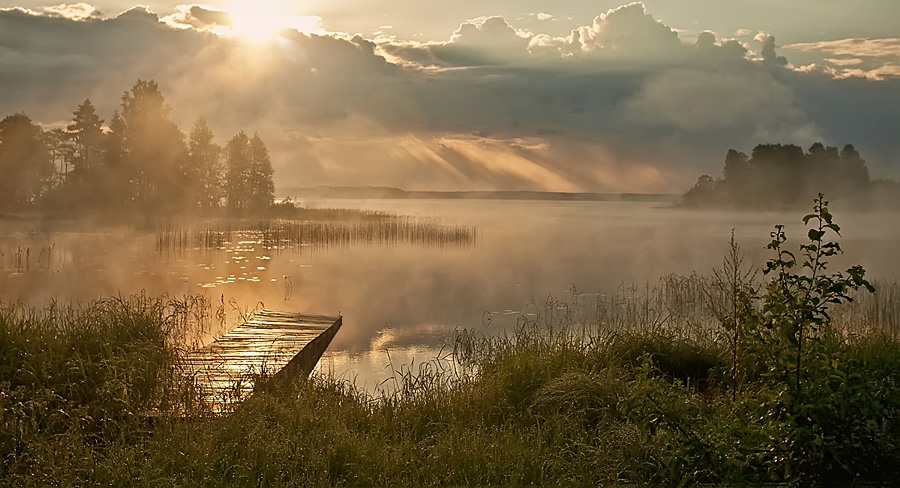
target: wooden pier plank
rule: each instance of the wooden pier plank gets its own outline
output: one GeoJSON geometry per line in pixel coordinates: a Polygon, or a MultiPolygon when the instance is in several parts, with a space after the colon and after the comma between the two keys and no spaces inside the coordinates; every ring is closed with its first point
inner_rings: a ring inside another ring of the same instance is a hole
{"type": "Polygon", "coordinates": [[[227,408],[227,404],[244,400],[253,391],[255,376],[265,372],[273,381],[288,382],[309,374],[341,325],[341,317],[268,310],[264,310],[249,317],[238,327],[204,347],[186,354],[183,362],[185,373],[194,383],[204,400],[217,412],[227,408]]]}

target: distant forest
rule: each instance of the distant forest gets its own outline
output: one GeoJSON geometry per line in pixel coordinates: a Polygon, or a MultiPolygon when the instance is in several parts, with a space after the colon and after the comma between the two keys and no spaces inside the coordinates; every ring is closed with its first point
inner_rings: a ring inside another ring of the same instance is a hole
{"type": "Polygon", "coordinates": [[[40,210],[59,213],[77,213],[81,211],[158,212],[210,211],[222,208],[238,213],[256,212],[271,207],[274,199],[273,169],[266,146],[258,134],[250,136],[242,131],[230,138],[224,148],[214,143],[214,135],[203,116],[197,121],[187,138],[169,116],[171,110],[155,81],[139,81],[122,95],[120,104],[106,126],[89,98],[78,106],[68,127],[45,131],[23,113],[8,114],[0,123],[0,211],[40,210]]]}
{"type": "Polygon", "coordinates": [[[806,153],[799,145],[761,144],[756,146],[749,157],[744,153],[731,149],[727,152],[722,179],[715,179],[708,175],[701,175],[693,187],[682,196],[682,205],[700,207],[716,206],[750,208],[789,208],[808,204],[820,191],[830,200],[846,200],[859,207],[870,207],[876,205],[896,205],[900,202],[897,197],[900,187],[896,182],[887,180],[870,180],[868,169],[859,152],[850,143],[840,149],[817,142],[806,153]]]}

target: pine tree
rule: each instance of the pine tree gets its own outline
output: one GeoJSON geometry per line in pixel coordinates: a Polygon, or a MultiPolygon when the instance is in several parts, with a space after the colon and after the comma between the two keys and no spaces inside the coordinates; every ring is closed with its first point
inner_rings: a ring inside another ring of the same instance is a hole
{"type": "Polygon", "coordinates": [[[221,158],[222,148],[214,143],[214,135],[207,122],[206,117],[201,117],[197,121],[190,134],[189,149],[189,157],[192,170],[197,176],[194,199],[201,208],[215,208],[219,206],[223,193],[222,170],[221,158]]]}
{"type": "Polygon", "coordinates": [[[252,160],[249,137],[242,130],[230,139],[226,147],[226,161],[225,190],[228,208],[238,211],[248,208],[248,192],[251,170],[252,160]]]}
{"type": "Polygon", "coordinates": [[[94,178],[91,174],[101,162],[103,135],[102,126],[103,120],[96,114],[96,110],[90,99],[86,99],[73,114],[73,121],[67,127],[67,131],[74,144],[72,157],[73,175],[76,180],[83,181],[94,178]]]}
{"type": "Polygon", "coordinates": [[[56,128],[44,133],[45,144],[50,152],[50,159],[54,170],[54,174],[51,180],[51,184],[55,186],[63,185],[67,178],[74,152],[74,148],[68,132],[61,128],[56,128]]]}
{"type": "Polygon", "coordinates": [[[248,205],[250,209],[255,211],[264,210],[270,207],[274,201],[274,191],[273,174],[274,172],[267,148],[257,132],[250,141],[250,148],[251,162],[249,184],[249,200],[248,205]]]}
{"type": "Polygon", "coordinates": [[[156,82],[152,80],[148,81],[138,80],[130,92],[125,92],[122,97],[122,114],[125,124],[125,144],[127,151],[127,159],[134,178],[134,198],[141,207],[169,209],[184,206],[188,188],[193,184],[191,176],[187,171],[187,149],[183,135],[175,123],[168,117],[171,109],[167,104],[156,82]]]}
{"type": "Polygon", "coordinates": [[[129,164],[128,151],[126,143],[126,122],[117,108],[109,122],[109,129],[104,141],[104,162],[105,170],[102,176],[103,192],[106,202],[115,205],[127,205],[131,203],[136,179],[136,170],[129,164]]]}

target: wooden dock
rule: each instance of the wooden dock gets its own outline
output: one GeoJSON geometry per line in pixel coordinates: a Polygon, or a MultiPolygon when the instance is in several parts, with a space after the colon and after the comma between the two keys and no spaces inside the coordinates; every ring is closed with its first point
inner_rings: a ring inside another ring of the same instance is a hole
{"type": "Polygon", "coordinates": [[[185,359],[185,374],[189,375],[204,401],[217,412],[245,399],[252,393],[256,379],[260,374],[276,384],[287,384],[310,374],[342,324],[342,317],[264,310],[254,314],[240,326],[205,347],[188,353],[185,359]]]}

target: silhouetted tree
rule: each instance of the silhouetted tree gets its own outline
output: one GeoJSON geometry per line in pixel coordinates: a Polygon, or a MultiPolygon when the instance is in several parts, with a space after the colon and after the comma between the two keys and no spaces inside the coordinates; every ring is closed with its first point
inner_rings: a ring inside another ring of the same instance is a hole
{"type": "Polygon", "coordinates": [[[820,192],[826,193],[835,198],[851,196],[868,192],[870,185],[869,175],[864,161],[852,145],[846,145],[839,154],[836,147],[814,143],[806,155],[798,145],[760,144],[753,148],[750,159],[743,153],[730,149],[726,155],[722,180],[714,180],[705,174],[684,196],[684,203],[694,205],[716,202],[729,203],[736,206],[769,207],[792,206],[811,199],[820,192]]]}
{"type": "Polygon", "coordinates": [[[807,194],[812,193],[816,194],[821,192],[833,197],[839,196],[840,192],[838,188],[840,184],[835,177],[836,166],[839,162],[839,156],[836,148],[831,146],[825,146],[820,142],[816,142],[809,149],[806,159],[806,174],[805,189],[807,194]]]}
{"type": "Polygon", "coordinates": [[[228,141],[226,148],[226,161],[225,190],[228,209],[241,210],[248,208],[248,186],[250,178],[252,160],[249,137],[241,131],[228,141]]]}
{"type": "Polygon", "coordinates": [[[200,117],[195,124],[190,134],[189,149],[189,157],[190,163],[197,175],[195,200],[200,207],[208,209],[218,207],[223,196],[223,170],[221,162],[222,148],[214,143],[214,135],[207,122],[206,117],[200,117]]]}
{"type": "Polygon", "coordinates": [[[96,166],[101,164],[103,135],[102,126],[103,121],[96,113],[95,107],[88,98],[75,110],[73,120],[66,129],[74,144],[72,157],[73,171],[73,176],[76,180],[83,181],[93,178],[92,173],[96,166]]]}
{"type": "Polygon", "coordinates": [[[250,141],[250,148],[251,162],[249,178],[249,196],[248,207],[252,210],[263,210],[268,208],[274,203],[274,191],[273,174],[274,172],[267,148],[257,132],[250,141]]]}
{"type": "Polygon", "coordinates": [[[869,173],[864,161],[857,150],[851,144],[846,144],[842,149],[840,153],[840,168],[836,177],[844,183],[845,189],[847,193],[854,193],[859,191],[866,187],[870,180],[869,173]]]}
{"type": "Polygon", "coordinates": [[[700,206],[707,205],[714,202],[717,196],[716,191],[717,182],[710,176],[705,174],[700,176],[695,184],[689,191],[684,194],[682,202],[686,205],[691,206],[700,206]]]}
{"type": "Polygon", "coordinates": [[[25,115],[17,113],[6,117],[0,124],[0,208],[17,208],[32,205],[40,199],[44,208],[50,210],[78,210],[95,204],[114,209],[177,211],[195,207],[210,209],[222,206],[223,198],[228,207],[241,211],[257,211],[269,208],[274,200],[273,168],[267,147],[257,133],[250,137],[242,131],[230,140],[225,151],[214,142],[214,135],[205,117],[198,119],[191,132],[189,142],[169,116],[171,111],[156,81],[139,79],[130,90],[123,93],[120,108],[115,110],[106,131],[90,99],[85,99],[73,113],[73,121],[65,128],[44,132],[25,115]]]}
{"type": "Polygon", "coordinates": [[[736,151],[730,148],[726,155],[725,164],[723,171],[724,180],[719,182],[720,190],[726,191],[735,198],[744,201],[753,200],[755,192],[754,188],[757,186],[749,159],[745,153],[736,151]]]}
{"type": "Polygon", "coordinates": [[[227,200],[227,204],[230,209],[240,211],[244,210],[257,211],[264,210],[272,205],[274,198],[273,169],[266,146],[257,133],[251,139],[242,130],[230,140],[226,147],[226,181],[225,185],[227,200]]]}
{"type": "Polygon", "coordinates": [[[51,185],[58,186],[63,184],[66,180],[73,157],[74,150],[72,142],[68,133],[63,128],[57,128],[44,132],[44,141],[49,151],[51,164],[53,164],[54,174],[51,180],[51,185]]]}
{"type": "Polygon", "coordinates": [[[169,116],[171,109],[167,104],[155,81],[138,80],[129,93],[125,92],[122,97],[122,114],[125,124],[125,146],[127,151],[126,164],[133,177],[132,193],[135,200],[143,207],[168,209],[184,206],[187,190],[192,184],[192,175],[187,172],[187,150],[183,134],[169,116]]]}
{"type": "Polygon", "coordinates": [[[126,142],[126,122],[117,108],[109,122],[109,130],[106,135],[103,145],[104,165],[105,170],[102,175],[102,192],[106,201],[115,207],[131,203],[133,199],[132,191],[136,187],[137,171],[128,161],[128,150],[126,142]]]}
{"type": "Polygon", "coordinates": [[[742,152],[739,152],[733,149],[729,149],[726,155],[724,170],[724,176],[726,180],[738,184],[744,183],[748,180],[750,173],[750,167],[747,155],[742,152]]]}
{"type": "Polygon", "coordinates": [[[754,168],[754,179],[757,184],[753,187],[753,193],[763,199],[758,203],[778,203],[782,202],[790,204],[800,201],[806,201],[810,199],[797,190],[802,190],[805,173],[805,160],[803,149],[799,146],[791,144],[787,145],[777,144],[759,144],[752,150],[750,163],[754,168]]]}
{"type": "Polygon", "coordinates": [[[5,117],[0,123],[0,208],[20,208],[33,205],[38,197],[47,189],[54,172],[49,151],[43,137],[43,131],[25,114],[18,113],[5,117]]]}

